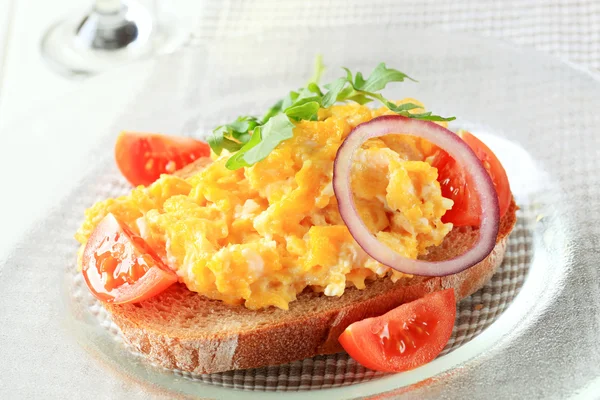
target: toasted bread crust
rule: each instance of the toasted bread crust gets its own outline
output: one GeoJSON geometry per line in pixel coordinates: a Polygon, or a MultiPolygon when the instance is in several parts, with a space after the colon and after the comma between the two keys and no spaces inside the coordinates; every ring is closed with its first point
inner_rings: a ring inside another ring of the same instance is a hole
{"type": "MultiPolygon", "coordinates": [[[[513,201],[507,213],[502,219],[495,248],[482,262],[460,273],[442,277],[420,277],[406,278],[394,283],[389,279],[380,279],[370,283],[364,291],[349,287],[341,297],[330,297],[306,291],[299,295],[297,301],[292,302],[288,311],[272,308],[265,310],[249,310],[242,306],[227,305],[222,302],[208,299],[190,291],[181,284],[176,284],[161,294],[140,304],[104,304],[128,342],[151,361],[167,368],[199,373],[210,373],[280,364],[321,354],[331,354],[342,350],[337,338],[349,324],[362,319],[380,315],[400,305],[441,289],[454,288],[457,301],[477,291],[489,280],[503,260],[506,249],[507,237],[515,225],[517,207],[513,201]]],[[[443,259],[458,255],[472,245],[477,237],[477,229],[464,227],[452,229],[442,245],[429,252],[428,259],[443,259]]]]}

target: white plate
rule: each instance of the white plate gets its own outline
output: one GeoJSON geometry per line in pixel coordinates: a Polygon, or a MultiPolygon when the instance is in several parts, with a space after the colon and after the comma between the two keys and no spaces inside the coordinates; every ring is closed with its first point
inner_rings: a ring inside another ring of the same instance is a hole
{"type": "MultiPolygon", "coordinates": [[[[372,29],[278,32],[271,35],[208,43],[170,56],[125,68],[87,82],[80,90],[36,113],[28,121],[16,121],[0,140],[3,240],[12,240],[16,230],[29,228],[26,234],[0,252],[0,344],[4,361],[0,369],[0,397],[93,398],[144,398],[149,394],[170,399],[176,393],[210,397],[239,398],[278,398],[281,394],[239,391],[185,379],[143,364],[115,341],[80,296],[72,280],[76,246],[72,236],[82,219],[83,209],[109,193],[116,193],[125,189],[111,160],[113,140],[120,129],[159,131],[178,134],[197,134],[242,113],[258,114],[289,89],[300,86],[310,74],[314,54],[322,52],[329,66],[345,66],[368,73],[380,60],[406,72],[421,82],[394,85],[387,93],[389,98],[417,97],[438,114],[458,116],[454,127],[467,127],[488,141],[506,166],[517,202],[530,212],[532,249],[528,275],[513,303],[487,330],[460,348],[417,370],[340,388],[285,394],[291,398],[351,398],[392,391],[388,396],[431,397],[559,398],[600,393],[600,294],[597,250],[600,228],[598,173],[600,154],[600,84],[594,77],[550,58],[463,35],[384,28],[372,29]]],[[[337,68],[329,69],[325,81],[340,74],[337,68]]]]}

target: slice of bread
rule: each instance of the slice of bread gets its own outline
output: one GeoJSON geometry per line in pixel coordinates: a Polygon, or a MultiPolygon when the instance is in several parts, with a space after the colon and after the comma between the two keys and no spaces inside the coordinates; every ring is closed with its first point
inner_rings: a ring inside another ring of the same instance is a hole
{"type": "MultiPolygon", "coordinates": [[[[152,361],[167,368],[199,373],[210,373],[280,364],[321,354],[331,354],[342,350],[337,338],[349,324],[362,319],[380,315],[400,305],[437,290],[454,288],[458,301],[481,288],[491,277],[502,261],[506,249],[507,237],[514,227],[517,207],[513,201],[507,214],[502,218],[496,246],[487,258],[473,267],[454,275],[442,277],[416,277],[402,279],[395,283],[386,278],[373,281],[363,290],[348,287],[342,297],[330,297],[307,290],[299,295],[287,311],[275,308],[252,310],[209,299],[190,291],[183,284],[176,284],[157,296],[138,304],[104,304],[126,339],[134,348],[152,361]]],[[[452,230],[441,245],[431,250],[426,258],[433,260],[447,259],[460,254],[472,245],[478,236],[477,229],[463,226],[452,230]]],[[[204,166],[206,161],[182,169],[178,174],[185,176],[204,166]]]]}

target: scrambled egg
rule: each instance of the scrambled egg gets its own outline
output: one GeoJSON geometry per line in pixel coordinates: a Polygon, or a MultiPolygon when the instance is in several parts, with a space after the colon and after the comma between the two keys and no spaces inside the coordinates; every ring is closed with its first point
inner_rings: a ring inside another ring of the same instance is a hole
{"type": "MultiPolygon", "coordinates": [[[[335,155],[343,140],[356,125],[381,115],[392,113],[386,108],[375,110],[354,103],[320,110],[318,121],[303,121],[296,123],[293,138],[279,144],[267,158],[253,166],[232,171],[224,167],[229,155],[224,154],[202,171],[187,179],[165,174],[149,187],[137,187],[129,195],[99,202],[86,211],[86,220],[75,237],[84,245],[97,223],[109,212],[126,223],[149,243],[189,289],[211,298],[256,309],[273,306],[284,309],[307,287],[330,296],[341,296],[348,285],[363,289],[367,281],[387,276],[395,281],[404,275],[373,260],[356,243],[341,219],[332,187],[332,172],[335,155]]],[[[434,151],[429,144],[407,135],[389,135],[366,142],[356,155],[352,173],[352,185],[359,212],[368,227],[379,240],[406,257],[415,258],[427,252],[428,247],[440,244],[453,225],[441,223],[441,218],[452,205],[452,201],[442,197],[436,169],[424,160],[434,151]]]]}

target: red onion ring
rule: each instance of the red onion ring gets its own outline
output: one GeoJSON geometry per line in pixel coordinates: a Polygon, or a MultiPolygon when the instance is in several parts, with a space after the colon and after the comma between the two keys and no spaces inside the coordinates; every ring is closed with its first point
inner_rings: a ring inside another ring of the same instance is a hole
{"type": "Polygon", "coordinates": [[[443,276],[457,273],[477,264],[491,253],[495,246],[499,228],[499,208],[497,195],[491,179],[481,162],[467,144],[457,135],[445,128],[432,122],[414,119],[396,115],[378,117],[357,126],[346,138],[338,150],[334,163],[333,180],[333,189],[338,202],[339,211],[352,236],[365,252],[378,262],[406,274],[426,276],[443,276]],[[411,135],[425,139],[443,149],[458,162],[471,177],[471,181],[480,200],[481,210],[481,221],[479,229],[479,237],[471,249],[454,258],[441,261],[426,261],[407,258],[394,251],[376,239],[370,232],[358,213],[351,190],[351,166],[355,152],[363,143],[369,139],[393,133],[411,135]]]}

